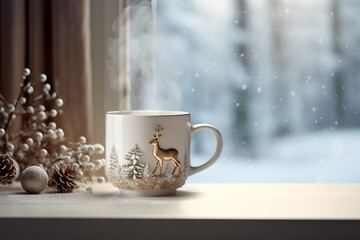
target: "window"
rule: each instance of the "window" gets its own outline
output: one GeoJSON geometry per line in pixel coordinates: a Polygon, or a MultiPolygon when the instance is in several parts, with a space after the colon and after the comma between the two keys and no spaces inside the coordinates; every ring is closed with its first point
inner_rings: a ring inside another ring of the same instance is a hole
{"type": "Polygon", "coordinates": [[[94,128],[94,141],[105,144],[105,113],[114,109],[125,110],[129,108],[129,81],[128,70],[129,66],[127,46],[128,29],[126,19],[126,14],[129,3],[127,0],[109,0],[105,1],[99,0],[90,0],[91,18],[91,54],[93,82],[92,90],[93,114],[93,118],[95,123],[94,128]]]}
{"type": "MultiPolygon", "coordinates": [[[[321,1],[297,1],[197,0],[178,0],[172,1],[158,0],[153,2],[143,1],[132,6],[131,24],[135,32],[131,35],[130,50],[134,52],[131,73],[132,98],[130,106],[134,109],[161,109],[182,110],[192,112],[192,123],[207,122],[219,128],[224,138],[224,149],[221,159],[208,172],[191,178],[193,182],[359,182],[360,124],[360,34],[353,29],[360,29],[360,4],[356,1],[325,0],[321,1]]],[[[211,155],[215,147],[215,140],[205,133],[200,133],[194,137],[192,145],[192,163],[199,164],[211,155]]]]}

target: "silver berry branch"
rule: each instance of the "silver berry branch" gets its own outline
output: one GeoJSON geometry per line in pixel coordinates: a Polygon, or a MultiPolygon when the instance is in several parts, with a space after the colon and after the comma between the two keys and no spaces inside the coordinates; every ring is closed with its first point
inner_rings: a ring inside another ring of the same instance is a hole
{"type": "Polygon", "coordinates": [[[51,147],[64,140],[64,131],[60,128],[56,129],[56,124],[52,122],[48,124],[45,123],[58,115],[58,113],[62,113],[61,107],[64,101],[60,98],[56,98],[56,92],[50,92],[51,88],[50,84],[46,82],[47,78],[45,74],[40,74],[40,83],[30,82],[29,78],[30,74],[30,70],[25,67],[23,75],[23,80],[20,86],[20,91],[18,96],[13,103],[8,103],[0,93],[0,139],[1,153],[8,154],[16,159],[19,163],[21,169],[24,169],[26,166],[46,162],[44,157],[47,155],[47,148],[51,147]],[[22,117],[22,128],[16,132],[10,126],[18,117],[22,117]],[[55,105],[55,107],[47,110],[44,105],[46,104],[51,105],[55,105]],[[42,87],[40,93],[35,94],[35,89],[42,87]],[[55,104],[51,104],[51,101],[55,101],[55,104]]]}
{"type": "MultiPolygon", "coordinates": [[[[77,182],[85,182],[86,178],[83,173],[87,172],[97,170],[104,166],[105,159],[92,159],[94,154],[102,154],[105,148],[99,144],[86,144],[86,137],[80,137],[77,143],[66,143],[65,134],[63,130],[57,126],[54,120],[58,115],[63,113],[61,108],[65,102],[61,98],[57,98],[57,95],[48,81],[46,74],[41,74],[38,82],[31,82],[29,79],[31,69],[25,68],[19,94],[13,103],[8,102],[0,93],[0,151],[4,154],[8,155],[16,160],[19,164],[21,170],[32,165],[40,165],[48,173],[50,178],[55,177],[53,172],[59,173],[58,176],[70,173],[71,176],[76,176],[76,182],[70,184],[75,187],[77,182]],[[11,125],[18,118],[22,119],[22,125],[21,130],[15,132],[11,125]],[[52,106],[50,109],[45,106],[52,106]]],[[[53,179],[56,183],[62,182],[53,179]]],[[[100,182],[104,180],[99,178],[100,182]]]]}

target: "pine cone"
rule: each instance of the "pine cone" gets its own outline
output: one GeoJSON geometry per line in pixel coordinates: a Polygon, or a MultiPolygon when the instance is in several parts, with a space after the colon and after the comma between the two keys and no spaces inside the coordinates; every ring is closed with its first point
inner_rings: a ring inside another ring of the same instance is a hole
{"type": "Polygon", "coordinates": [[[82,176],[81,172],[78,170],[73,169],[70,165],[64,164],[58,164],[53,167],[52,171],[52,175],[48,185],[51,187],[56,187],[58,191],[58,192],[65,193],[69,193],[78,188],[77,181],[78,183],[81,179],[81,175],[82,176]]]}
{"type": "Polygon", "coordinates": [[[18,177],[19,173],[19,167],[16,161],[6,154],[0,154],[0,181],[2,184],[6,184],[10,183],[18,177]]]}

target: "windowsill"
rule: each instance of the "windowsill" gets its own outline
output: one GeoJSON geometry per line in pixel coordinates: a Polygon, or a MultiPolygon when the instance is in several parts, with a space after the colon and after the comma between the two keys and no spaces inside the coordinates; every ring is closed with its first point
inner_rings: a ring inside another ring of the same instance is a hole
{"type": "Polygon", "coordinates": [[[109,183],[93,185],[93,194],[81,190],[71,194],[44,193],[37,195],[25,194],[18,183],[0,188],[0,218],[9,218],[25,217],[38,218],[125,218],[146,219],[150,218],[163,219],[287,219],[337,219],[360,220],[360,184],[187,184],[179,190],[176,196],[151,198],[137,198],[121,197],[119,191],[109,183]]]}
{"type": "Polygon", "coordinates": [[[69,235],[68,239],[115,239],[114,236],[120,239],[144,239],[144,236],[156,236],[156,239],[177,239],[360,239],[359,223],[360,217],[360,184],[187,184],[179,190],[176,196],[151,198],[135,198],[121,197],[119,192],[110,183],[93,185],[93,194],[84,191],[78,191],[72,194],[45,193],[38,195],[25,194],[18,183],[13,185],[0,188],[0,230],[5,233],[5,239],[25,239],[30,233],[37,234],[40,226],[42,234],[38,239],[47,239],[50,233],[53,239],[62,239],[63,231],[69,229],[78,235],[69,235]],[[22,231],[4,231],[8,229],[16,229],[21,226],[22,231]],[[81,238],[75,238],[81,234],[81,238]]]}

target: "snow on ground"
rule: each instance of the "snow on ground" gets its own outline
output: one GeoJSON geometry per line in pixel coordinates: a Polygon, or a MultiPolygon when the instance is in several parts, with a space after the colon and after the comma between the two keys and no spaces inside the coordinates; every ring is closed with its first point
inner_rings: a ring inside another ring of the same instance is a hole
{"type": "MultiPolygon", "coordinates": [[[[284,138],[273,145],[271,152],[268,157],[264,156],[256,159],[248,159],[222,156],[213,166],[198,174],[189,177],[188,182],[197,183],[208,183],[253,182],[255,183],[264,182],[314,183],[318,182],[333,183],[353,183],[360,182],[360,132],[357,130],[339,130],[335,131],[323,131],[306,135],[290,137],[284,138]]],[[[208,158],[204,156],[194,156],[193,158],[197,163],[208,158]]]]}

